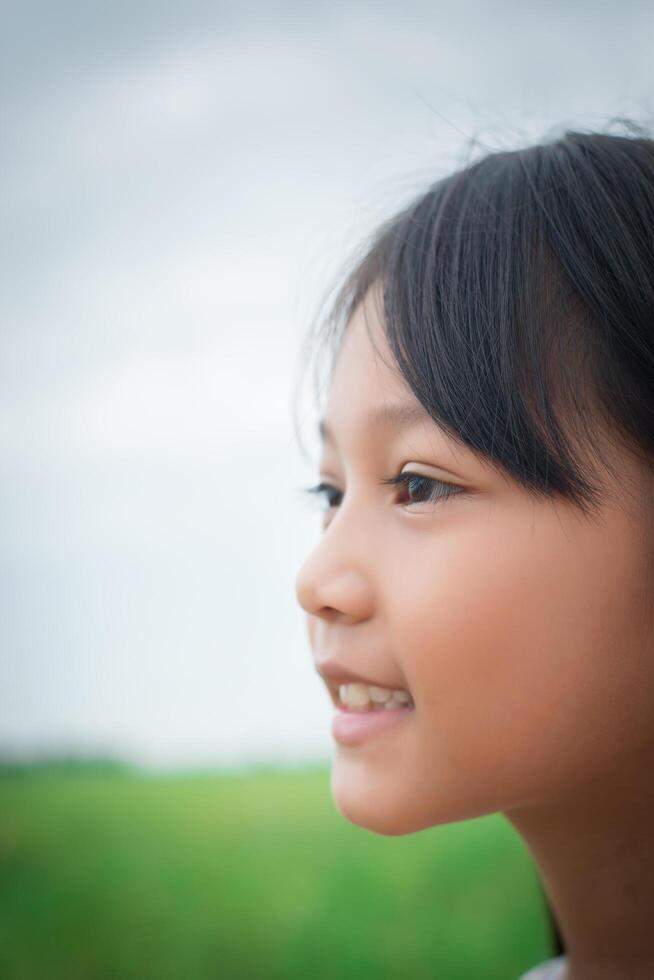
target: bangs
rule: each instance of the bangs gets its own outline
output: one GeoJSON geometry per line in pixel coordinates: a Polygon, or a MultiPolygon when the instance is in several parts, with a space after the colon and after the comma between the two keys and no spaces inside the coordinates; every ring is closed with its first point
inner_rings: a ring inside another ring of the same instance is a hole
{"type": "Polygon", "coordinates": [[[616,374],[615,327],[609,303],[599,295],[599,281],[619,315],[624,315],[625,301],[616,294],[615,246],[593,236],[593,208],[604,195],[615,212],[616,186],[603,187],[597,172],[589,182],[589,165],[572,167],[570,143],[576,134],[567,134],[566,140],[521,151],[493,154],[441,181],[379,229],[344,281],[324,323],[321,344],[331,348],[332,366],[345,330],[357,306],[376,296],[381,322],[396,364],[412,392],[434,421],[450,436],[511,477],[532,495],[567,498],[587,513],[599,508],[607,491],[600,472],[609,467],[602,449],[607,427],[629,445],[635,398],[651,412],[651,393],[639,386],[637,366],[621,355],[620,374],[616,374]]]}

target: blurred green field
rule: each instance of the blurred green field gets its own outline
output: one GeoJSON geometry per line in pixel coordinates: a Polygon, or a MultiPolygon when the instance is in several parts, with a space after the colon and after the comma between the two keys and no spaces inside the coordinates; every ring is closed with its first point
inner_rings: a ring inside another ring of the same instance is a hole
{"type": "Polygon", "coordinates": [[[348,824],[331,801],[328,769],[165,775],[87,767],[52,767],[0,772],[0,978],[7,980],[363,980],[513,980],[530,965],[549,956],[549,929],[535,871],[522,841],[500,815],[432,829],[405,837],[382,837],[348,824]]]}

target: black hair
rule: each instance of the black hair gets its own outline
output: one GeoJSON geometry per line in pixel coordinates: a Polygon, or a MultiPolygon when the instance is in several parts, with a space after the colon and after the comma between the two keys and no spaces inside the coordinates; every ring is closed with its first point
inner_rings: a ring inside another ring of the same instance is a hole
{"type": "Polygon", "coordinates": [[[549,932],[551,951],[554,957],[562,955],[566,953],[565,941],[560,930],[559,924],[553,909],[549,901],[541,880],[538,877],[538,884],[541,897],[545,911],[549,932]]]}
{"type": "Polygon", "coordinates": [[[335,350],[358,304],[380,291],[383,328],[401,375],[429,414],[448,434],[515,479],[530,495],[567,498],[587,514],[600,508],[607,488],[598,479],[593,460],[610,469],[603,455],[600,435],[607,424],[618,439],[652,465],[654,454],[654,140],[628,121],[625,134],[568,131],[557,139],[518,150],[494,152],[440,180],[377,230],[347,275],[320,327],[319,343],[335,350]]]}
{"type": "MultiPolygon", "coordinates": [[[[319,350],[331,344],[334,355],[355,309],[372,295],[381,300],[381,322],[396,364],[413,393],[437,424],[453,438],[505,472],[532,495],[567,499],[588,515],[600,509],[606,492],[593,461],[612,469],[602,455],[602,434],[607,429],[654,471],[654,140],[641,128],[626,121],[623,133],[567,131],[556,139],[518,150],[493,152],[438,181],[376,231],[348,273],[320,327],[319,350]]],[[[566,947],[544,892],[555,956],[566,947]]]]}

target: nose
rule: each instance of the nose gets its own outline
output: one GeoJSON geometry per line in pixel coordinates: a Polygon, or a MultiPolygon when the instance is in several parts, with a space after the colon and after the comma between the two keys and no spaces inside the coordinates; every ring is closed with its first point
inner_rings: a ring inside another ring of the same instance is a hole
{"type": "Polygon", "coordinates": [[[316,546],[306,558],[297,575],[295,585],[297,598],[300,605],[308,614],[330,621],[358,623],[371,617],[373,609],[373,586],[370,573],[372,554],[368,543],[349,525],[334,518],[316,546]]]}

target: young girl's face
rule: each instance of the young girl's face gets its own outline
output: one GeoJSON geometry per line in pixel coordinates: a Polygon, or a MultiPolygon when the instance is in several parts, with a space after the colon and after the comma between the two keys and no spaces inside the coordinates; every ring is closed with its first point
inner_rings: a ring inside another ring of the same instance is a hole
{"type": "Polygon", "coordinates": [[[531,497],[507,476],[446,435],[426,414],[398,423],[388,409],[420,406],[397,370],[372,304],[357,310],[346,331],[333,374],[325,418],[328,433],[321,458],[320,479],[335,488],[321,539],[297,575],[297,595],[308,616],[309,637],[317,670],[342,667],[387,688],[408,690],[415,706],[356,742],[335,740],[331,793],[340,812],[354,823],[384,834],[404,834],[439,824],[522,807],[574,794],[584,783],[603,780],[653,741],[654,729],[654,653],[646,568],[648,546],[641,512],[615,501],[628,500],[627,491],[645,492],[645,472],[615,444],[606,447],[624,480],[598,517],[586,518],[572,504],[531,497]],[[430,478],[435,484],[385,485],[380,482],[406,471],[430,478]]]}

